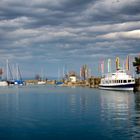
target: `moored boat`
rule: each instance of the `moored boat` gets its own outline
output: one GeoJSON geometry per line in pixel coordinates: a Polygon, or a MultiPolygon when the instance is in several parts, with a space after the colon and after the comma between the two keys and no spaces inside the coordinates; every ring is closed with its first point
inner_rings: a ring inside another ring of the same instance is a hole
{"type": "Polygon", "coordinates": [[[56,86],[63,86],[64,84],[64,82],[58,81],[57,83],[56,81],[56,86]]]}
{"type": "Polygon", "coordinates": [[[8,86],[8,82],[6,81],[0,81],[0,86],[8,86]]]}
{"type": "Polygon", "coordinates": [[[109,73],[105,75],[105,76],[101,78],[101,84],[100,82],[99,87],[100,89],[115,90],[121,90],[132,91],[134,88],[135,80],[132,76],[127,74],[125,70],[122,70],[118,69],[115,73],[109,73]]]}
{"type": "Polygon", "coordinates": [[[43,80],[39,81],[36,83],[39,85],[45,85],[46,83],[46,81],[41,81],[43,80]]]}

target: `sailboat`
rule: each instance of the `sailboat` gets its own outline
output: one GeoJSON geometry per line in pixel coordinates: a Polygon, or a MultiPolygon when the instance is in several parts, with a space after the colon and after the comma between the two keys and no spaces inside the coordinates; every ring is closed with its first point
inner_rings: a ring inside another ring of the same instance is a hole
{"type": "Polygon", "coordinates": [[[43,70],[41,70],[41,77],[39,81],[36,83],[39,85],[45,85],[46,83],[45,79],[44,81],[43,78],[43,70]]]}
{"type": "Polygon", "coordinates": [[[4,80],[2,80],[2,77],[3,71],[4,70],[0,69],[0,86],[8,86],[8,82],[4,80]]]}
{"type": "MultiPolygon", "coordinates": [[[[60,69],[58,67],[58,80],[56,82],[56,86],[63,86],[64,84],[65,83],[61,81],[60,78],[60,69]]],[[[63,69],[63,76],[64,74],[64,67],[63,69]]]]}
{"type": "Polygon", "coordinates": [[[16,72],[17,78],[18,79],[14,80],[14,84],[17,85],[25,85],[25,83],[22,79],[21,73],[19,67],[18,63],[16,67],[16,72]]]}
{"type": "Polygon", "coordinates": [[[41,80],[40,82],[39,80],[37,84],[40,85],[45,85],[47,83],[45,81],[41,80]]]}
{"type": "Polygon", "coordinates": [[[6,70],[7,74],[6,72],[6,78],[9,86],[10,85],[14,85],[14,80],[13,75],[9,62],[8,58],[6,61],[6,70]]]}

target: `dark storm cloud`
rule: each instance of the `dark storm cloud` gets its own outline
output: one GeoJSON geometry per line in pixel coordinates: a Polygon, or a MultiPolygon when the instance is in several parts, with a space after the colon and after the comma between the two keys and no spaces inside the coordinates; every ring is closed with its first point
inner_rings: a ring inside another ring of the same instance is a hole
{"type": "Polygon", "coordinates": [[[139,15],[140,13],[140,1],[131,1],[133,2],[129,2],[123,7],[122,7],[120,12],[127,15],[139,15]]]}

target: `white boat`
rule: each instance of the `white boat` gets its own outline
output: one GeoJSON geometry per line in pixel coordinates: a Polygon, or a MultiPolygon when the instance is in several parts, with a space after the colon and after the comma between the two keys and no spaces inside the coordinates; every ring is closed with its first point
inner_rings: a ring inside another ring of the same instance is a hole
{"type": "Polygon", "coordinates": [[[8,86],[8,82],[6,81],[0,81],[0,86],[8,86]]]}
{"type": "Polygon", "coordinates": [[[109,73],[105,75],[105,76],[101,78],[101,84],[100,82],[99,87],[100,89],[115,90],[121,90],[132,91],[134,88],[135,80],[132,76],[127,74],[125,70],[120,70],[120,69],[118,70],[114,73],[109,73]]]}
{"type": "Polygon", "coordinates": [[[45,85],[46,83],[46,81],[38,81],[37,84],[40,85],[45,85]]]}

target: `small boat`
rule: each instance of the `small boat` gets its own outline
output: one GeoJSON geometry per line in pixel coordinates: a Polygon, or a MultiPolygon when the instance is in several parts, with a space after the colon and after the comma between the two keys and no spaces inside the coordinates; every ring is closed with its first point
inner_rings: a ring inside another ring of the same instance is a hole
{"type": "Polygon", "coordinates": [[[99,84],[99,88],[101,89],[114,90],[118,90],[129,91],[133,91],[135,83],[135,79],[130,75],[127,74],[125,70],[121,70],[119,69],[114,73],[109,73],[105,75],[105,76],[101,78],[101,83],[99,84]]]}
{"type": "Polygon", "coordinates": [[[3,70],[4,69],[0,68],[0,87],[3,86],[8,86],[8,84],[7,80],[3,80],[2,75],[3,77],[3,70]]]}
{"type": "Polygon", "coordinates": [[[59,81],[57,83],[56,81],[56,86],[63,86],[64,83],[59,81]]]}
{"type": "Polygon", "coordinates": [[[0,81],[0,86],[8,86],[8,82],[6,81],[0,81]]]}
{"type": "Polygon", "coordinates": [[[21,80],[15,80],[14,83],[14,85],[22,85],[20,86],[25,85],[25,82],[21,80]]]}
{"type": "Polygon", "coordinates": [[[42,81],[38,81],[37,84],[40,85],[45,85],[46,83],[47,82],[40,80],[42,81]]]}
{"type": "Polygon", "coordinates": [[[22,79],[22,78],[19,66],[18,67],[18,63],[16,67],[17,67],[17,73],[16,71],[17,79],[16,80],[12,80],[14,81],[14,85],[22,86],[26,84],[25,83],[22,79]]]}

